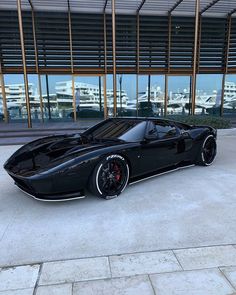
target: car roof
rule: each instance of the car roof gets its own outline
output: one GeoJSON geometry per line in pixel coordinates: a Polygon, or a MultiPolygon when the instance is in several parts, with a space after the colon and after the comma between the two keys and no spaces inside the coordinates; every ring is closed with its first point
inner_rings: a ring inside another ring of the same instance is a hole
{"type": "Polygon", "coordinates": [[[112,117],[114,118],[109,118],[109,120],[124,120],[131,121],[135,120],[142,121],[146,121],[153,120],[163,122],[163,121],[168,122],[174,122],[173,120],[165,119],[165,118],[149,117],[112,117]]]}
{"type": "Polygon", "coordinates": [[[171,123],[175,125],[180,126],[180,125],[185,126],[190,128],[190,125],[189,125],[185,123],[180,122],[173,120],[164,118],[150,117],[114,117],[112,118],[107,119],[110,120],[124,120],[131,121],[135,120],[140,121],[148,121],[153,120],[161,122],[167,122],[171,124],[171,123]]]}

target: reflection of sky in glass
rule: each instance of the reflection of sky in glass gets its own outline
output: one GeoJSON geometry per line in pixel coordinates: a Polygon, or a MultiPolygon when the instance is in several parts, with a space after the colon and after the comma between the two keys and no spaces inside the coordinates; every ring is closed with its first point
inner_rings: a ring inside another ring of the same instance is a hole
{"type": "Polygon", "coordinates": [[[5,85],[17,84],[21,84],[24,83],[24,78],[22,73],[22,75],[20,74],[6,74],[5,76],[4,74],[4,79],[5,85]]]}
{"type": "Polygon", "coordinates": [[[173,76],[169,76],[168,81],[169,92],[171,91],[173,93],[179,93],[183,92],[184,89],[187,90],[191,89],[190,88],[190,76],[178,76],[180,77],[173,76]]]}
{"type": "Polygon", "coordinates": [[[198,74],[197,77],[196,89],[205,92],[203,93],[213,94],[211,93],[215,90],[217,91],[221,90],[222,86],[222,74],[198,74]]]}
{"type": "Polygon", "coordinates": [[[231,75],[226,75],[226,77],[225,81],[229,82],[233,82],[236,83],[236,75],[229,74],[231,75]]]}

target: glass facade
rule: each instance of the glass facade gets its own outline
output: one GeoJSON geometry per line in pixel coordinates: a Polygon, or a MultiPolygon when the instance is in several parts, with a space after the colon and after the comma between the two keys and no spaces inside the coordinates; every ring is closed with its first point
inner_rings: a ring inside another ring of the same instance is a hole
{"type": "Polygon", "coordinates": [[[42,113],[40,101],[41,97],[40,98],[40,93],[39,86],[40,88],[39,81],[39,76],[36,74],[31,74],[29,75],[28,76],[29,94],[31,113],[31,117],[33,122],[40,122],[41,118],[42,120],[42,113]]]}
{"type": "Polygon", "coordinates": [[[41,75],[42,98],[43,104],[43,110],[44,120],[63,121],[71,121],[73,118],[73,106],[72,83],[72,75],[41,75]]]}
{"type": "Polygon", "coordinates": [[[168,88],[167,109],[167,115],[189,115],[191,112],[191,93],[190,89],[191,85],[191,80],[190,76],[169,76],[168,79],[168,88]]]}
{"type": "Polygon", "coordinates": [[[4,113],[3,100],[2,91],[1,78],[0,81],[0,122],[4,120],[4,113]]]}
{"type": "Polygon", "coordinates": [[[229,74],[231,75],[226,75],[225,79],[224,90],[223,110],[223,116],[230,117],[228,118],[235,117],[236,115],[236,75],[235,75],[229,74]]]}
{"type": "MultiPolygon", "coordinates": [[[[17,122],[27,122],[27,117],[28,117],[26,105],[24,79],[23,74],[6,74],[5,76],[4,74],[5,88],[6,98],[8,117],[10,123],[12,121],[17,122]]],[[[29,84],[29,96],[32,97],[32,86],[31,88],[29,84]]]]}
{"type": "Polygon", "coordinates": [[[84,118],[104,118],[104,97],[103,76],[74,76],[74,95],[76,112],[76,116],[77,120],[84,118]]]}
{"type": "Polygon", "coordinates": [[[137,102],[136,95],[136,75],[130,74],[118,74],[117,77],[117,114],[120,116],[135,116],[137,115],[136,106],[137,102]]]}
{"type": "MultiPolygon", "coordinates": [[[[88,119],[97,119],[102,120],[105,116],[105,104],[104,87],[106,87],[106,97],[107,113],[108,117],[114,116],[114,106],[113,75],[46,75],[28,74],[29,93],[31,116],[33,123],[44,121],[70,121],[88,119]]],[[[191,75],[167,75],[165,80],[165,75],[151,75],[117,74],[117,87],[116,91],[117,111],[117,116],[139,116],[144,117],[148,116],[161,117],[165,116],[165,109],[167,116],[172,115],[191,115],[192,106],[191,91],[191,75]],[[167,89],[167,97],[165,97],[165,89],[167,89]]],[[[198,74],[196,81],[195,115],[209,115],[218,116],[222,115],[230,118],[236,116],[236,75],[231,74],[225,75],[224,94],[222,98],[222,87],[224,79],[223,74],[198,74]],[[223,106],[220,104],[223,98],[223,106]]],[[[27,122],[27,112],[25,94],[24,80],[22,74],[4,74],[7,109],[9,122],[27,122]]],[[[0,121],[4,121],[3,95],[2,97],[2,86],[0,89],[0,121]]]]}
{"type": "Polygon", "coordinates": [[[195,114],[198,115],[220,115],[221,109],[222,86],[222,81],[223,75],[219,74],[200,74],[202,75],[197,75],[196,92],[195,109],[195,114]]]}
{"type": "MultiPolygon", "coordinates": [[[[32,11],[21,8],[23,13],[19,14],[20,5],[12,9],[4,9],[0,21],[0,32],[4,37],[0,52],[0,64],[4,79],[5,96],[0,91],[0,122],[4,119],[4,106],[6,102],[9,122],[28,122],[28,126],[32,127],[26,108],[30,104],[31,119],[33,123],[53,121],[60,122],[70,122],[87,119],[100,119],[116,116],[150,116],[159,117],[175,115],[191,115],[193,110],[196,115],[221,115],[229,117],[235,116],[236,62],[234,46],[234,38],[236,30],[236,18],[231,16],[230,11],[222,17],[201,15],[181,15],[181,9],[178,16],[168,12],[170,8],[168,3],[165,14],[150,15],[145,13],[120,14],[112,5],[113,14],[107,13],[105,6],[102,14],[95,10],[92,14],[85,9],[78,11],[73,9],[51,10],[37,9],[32,17],[32,11]],[[28,92],[26,96],[23,73],[28,76],[28,92]],[[114,96],[113,73],[117,82],[114,96]],[[115,14],[115,23],[111,20],[115,14]],[[196,92],[195,98],[190,96],[196,92]],[[23,24],[22,29],[18,22],[23,24]]],[[[139,0],[133,3],[134,13],[144,8],[152,3],[139,0]]],[[[178,5],[173,5],[173,10],[181,8],[181,0],[178,5]]],[[[125,7],[127,1],[121,1],[121,5],[125,7]]],[[[155,7],[155,1],[151,1],[155,7]]]]}
{"type": "Polygon", "coordinates": [[[139,75],[138,80],[138,115],[143,117],[150,116],[163,116],[164,114],[164,108],[165,86],[165,76],[163,75],[139,75]]]}

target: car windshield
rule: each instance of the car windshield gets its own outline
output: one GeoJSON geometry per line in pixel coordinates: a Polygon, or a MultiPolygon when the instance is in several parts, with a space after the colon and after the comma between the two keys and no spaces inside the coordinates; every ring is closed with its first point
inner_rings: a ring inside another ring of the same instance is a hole
{"type": "Polygon", "coordinates": [[[121,140],[129,142],[135,142],[143,140],[144,135],[145,131],[146,123],[145,121],[133,120],[112,119],[114,120],[107,120],[98,125],[93,127],[86,131],[81,135],[83,135],[94,140],[121,140]]]}

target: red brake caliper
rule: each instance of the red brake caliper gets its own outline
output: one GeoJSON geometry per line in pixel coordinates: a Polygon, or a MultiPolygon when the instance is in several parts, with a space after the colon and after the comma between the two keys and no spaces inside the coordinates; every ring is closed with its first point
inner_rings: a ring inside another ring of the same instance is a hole
{"type": "Polygon", "coordinates": [[[118,182],[121,178],[121,172],[117,164],[115,162],[114,166],[114,170],[116,173],[115,178],[118,182]]]}

